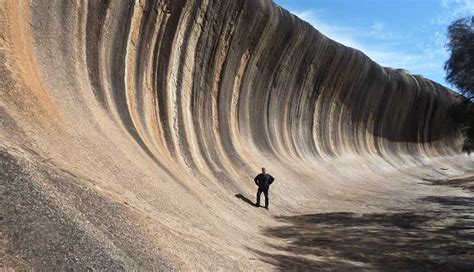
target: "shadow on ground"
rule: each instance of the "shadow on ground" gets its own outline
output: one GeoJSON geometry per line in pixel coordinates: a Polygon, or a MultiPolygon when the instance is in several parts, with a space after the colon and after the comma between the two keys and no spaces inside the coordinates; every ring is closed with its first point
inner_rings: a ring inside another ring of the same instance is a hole
{"type": "Polygon", "coordinates": [[[284,216],[275,218],[283,225],[264,230],[264,235],[283,239],[288,243],[284,246],[272,246],[282,254],[274,254],[253,250],[263,261],[283,270],[348,270],[419,271],[474,271],[474,197],[440,197],[421,198],[422,211],[410,212],[361,214],[347,213],[333,213],[311,214],[296,216],[284,216]]]}
{"type": "Polygon", "coordinates": [[[256,204],[254,203],[249,199],[241,194],[235,194],[235,196],[248,204],[254,206],[255,208],[256,204]]]}

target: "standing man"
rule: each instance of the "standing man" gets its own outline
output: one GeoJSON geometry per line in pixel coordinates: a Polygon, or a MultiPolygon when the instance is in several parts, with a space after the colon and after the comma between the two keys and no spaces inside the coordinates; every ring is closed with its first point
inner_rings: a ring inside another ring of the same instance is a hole
{"type": "Polygon", "coordinates": [[[265,168],[262,168],[262,173],[258,174],[255,178],[254,180],[257,186],[258,186],[256,207],[260,207],[260,196],[263,191],[265,198],[265,207],[268,211],[269,201],[268,193],[269,189],[269,186],[273,183],[274,179],[273,177],[265,172],[265,168]]]}

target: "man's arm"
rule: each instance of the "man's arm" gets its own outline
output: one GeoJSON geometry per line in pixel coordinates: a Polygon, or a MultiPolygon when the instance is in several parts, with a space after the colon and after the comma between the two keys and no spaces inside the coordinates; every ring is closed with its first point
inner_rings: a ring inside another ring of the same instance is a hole
{"type": "Polygon", "coordinates": [[[259,176],[258,174],[254,179],[255,184],[258,186],[259,186],[258,178],[259,176]]]}
{"type": "Polygon", "coordinates": [[[271,185],[275,179],[274,178],[273,176],[269,175],[270,176],[269,185],[271,185]]]}

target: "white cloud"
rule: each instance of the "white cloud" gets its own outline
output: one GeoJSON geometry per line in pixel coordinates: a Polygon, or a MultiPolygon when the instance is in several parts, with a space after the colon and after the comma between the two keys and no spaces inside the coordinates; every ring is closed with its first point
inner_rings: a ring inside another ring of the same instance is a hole
{"type": "Polygon", "coordinates": [[[452,21],[468,16],[472,16],[474,13],[474,0],[440,0],[441,7],[444,9],[442,14],[438,14],[432,21],[433,24],[442,25],[449,25],[452,21]]]}
{"type": "Polygon", "coordinates": [[[311,10],[297,11],[289,11],[301,19],[309,23],[319,31],[328,37],[341,43],[347,46],[359,49],[363,46],[355,40],[353,36],[354,33],[360,33],[363,29],[353,27],[339,26],[334,24],[330,24],[321,19],[322,16],[320,16],[322,12],[319,10],[309,9],[311,10]]]}
{"type": "Polygon", "coordinates": [[[347,46],[358,49],[367,55],[372,59],[381,65],[390,67],[410,69],[411,68],[406,66],[414,66],[422,58],[419,56],[415,56],[388,48],[386,42],[382,42],[376,45],[367,43],[362,40],[369,37],[385,41],[393,37],[390,32],[385,31],[384,23],[378,22],[374,22],[370,27],[370,29],[364,29],[363,27],[349,26],[344,26],[333,24],[329,24],[322,19],[322,11],[310,9],[311,10],[297,11],[290,11],[295,15],[309,23],[322,33],[332,39],[347,46]]]}
{"type": "Polygon", "coordinates": [[[431,27],[413,28],[418,29],[411,33],[401,30],[393,32],[384,21],[374,21],[369,25],[361,25],[334,23],[324,10],[311,9],[305,10],[289,10],[294,14],[312,25],[323,34],[336,41],[350,47],[360,50],[376,62],[383,66],[406,69],[415,74],[421,74],[445,84],[444,79],[444,62],[450,56],[445,47],[447,39],[445,30],[450,23],[456,19],[474,15],[474,0],[439,0],[439,7],[443,9],[438,16],[433,16],[431,23],[436,25],[438,31],[426,32],[431,27]]]}
{"type": "Polygon", "coordinates": [[[381,34],[383,32],[384,28],[384,24],[380,22],[374,22],[371,27],[371,33],[376,34],[381,34]]]}
{"type": "Polygon", "coordinates": [[[474,12],[474,0],[441,0],[441,3],[444,8],[450,9],[450,14],[453,15],[460,15],[462,16],[468,14],[473,14],[474,12]]]}

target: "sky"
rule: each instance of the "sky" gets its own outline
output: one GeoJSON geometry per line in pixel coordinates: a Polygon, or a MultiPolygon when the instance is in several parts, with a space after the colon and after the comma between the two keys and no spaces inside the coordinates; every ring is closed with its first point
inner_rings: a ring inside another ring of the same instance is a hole
{"type": "Polygon", "coordinates": [[[272,0],[277,4],[306,21],[328,37],[350,47],[358,49],[383,66],[406,69],[413,74],[417,74],[451,88],[456,89],[445,81],[444,63],[450,56],[445,46],[447,42],[447,28],[451,22],[459,18],[474,15],[474,0],[272,0]]]}

